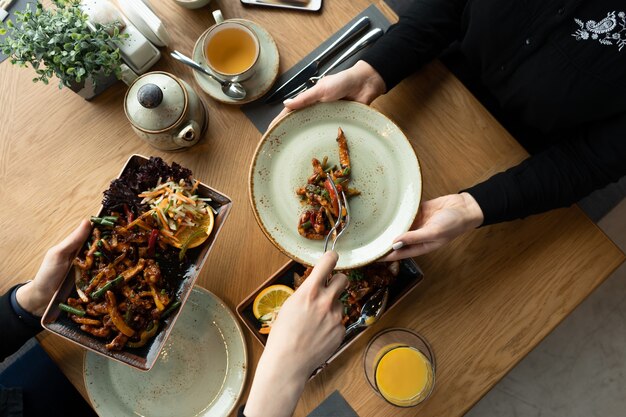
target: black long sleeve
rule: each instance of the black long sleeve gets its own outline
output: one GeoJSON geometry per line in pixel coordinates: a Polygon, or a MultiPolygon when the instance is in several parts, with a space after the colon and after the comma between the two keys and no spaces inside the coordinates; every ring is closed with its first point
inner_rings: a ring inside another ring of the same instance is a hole
{"type": "Polygon", "coordinates": [[[492,110],[508,123],[518,140],[535,154],[526,161],[466,190],[476,198],[485,216],[485,225],[520,218],[575,203],[594,190],[618,180],[626,174],[626,83],[623,76],[626,72],[626,6],[623,0],[565,0],[558,2],[539,0],[420,0],[414,2],[395,26],[367,52],[364,59],[378,71],[390,88],[436,55],[453,40],[465,73],[492,98],[492,110]]]}
{"type": "Polygon", "coordinates": [[[0,297],[0,360],[4,360],[8,356],[16,351],[27,341],[41,331],[41,327],[28,322],[19,316],[11,305],[11,296],[18,286],[16,286],[0,297]]]}
{"type": "Polygon", "coordinates": [[[403,79],[437,56],[459,36],[461,29],[461,16],[467,0],[418,0],[413,2],[406,12],[400,15],[398,23],[390,27],[385,35],[366,51],[362,59],[368,63],[381,75],[385,82],[388,91],[403,79]]]}
{"type": "Polygon", "coordinates": [[[570,206],[594,190],[616,181],[626,174],[626,113],[607,120],[596,122],[568,134],[572,137],[562,139],[559,143],[527,159],[520,164],[494,176],[489,179],[466,190],[475,198],[482,209],[485,217],[484,225],[521,218],[554,208],[570,206]]]}

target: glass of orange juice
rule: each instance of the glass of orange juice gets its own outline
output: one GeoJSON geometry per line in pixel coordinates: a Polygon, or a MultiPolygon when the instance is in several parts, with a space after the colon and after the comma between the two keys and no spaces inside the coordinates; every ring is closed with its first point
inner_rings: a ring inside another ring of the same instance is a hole
{"type": "Polygon", "coordinates": [[[409,329],[399,328],[391,328],[378,333],[370,342],[365,350],[364,361],[364,369],[369,383],[386,401],[393,405],[401,407],[411,407],[420,403],[429,397],[434,387],[435,381],[435,360],[433,352],[428,343],[423,337],[409,329]]]}

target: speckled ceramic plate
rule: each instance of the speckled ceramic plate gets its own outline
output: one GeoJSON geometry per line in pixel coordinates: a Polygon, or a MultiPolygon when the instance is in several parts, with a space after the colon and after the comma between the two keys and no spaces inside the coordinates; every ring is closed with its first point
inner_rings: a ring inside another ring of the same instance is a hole
{"type": "MultiPolygon", "coordinates": [[[[239,22],[255,32],[259,40],[260,46],[260,53],[256,71],[252,78],[242,82],[247,92],[245,100],[234,100],[223,93],[220,84],[216,81],[207,76],[192,69],[195,78],[200,87],[210,96],[216,100],[228,104],[244,104],[255,100],[263,96],[272,86],[278,76],[279,66],[279,54],[277,46],[270,33],[265,29],[256,23],[245,19],[228,19],[227,21],[239,22]]],[[[199,38],[194,46],[193,53],[193,59],[205,66],[207,65],[202,50],[203,40],[206,34],[211,28],[210,26],[199,38]]]]}
{"type": "Polygon", "coordinates": [[[84,380],[92,406],[101,417],[139,416],[166,417],[204,416],[219,417],[226,416],[232,411],[240,396],[245,382],[247,365],[247,356],[245,343],[240,326],[230,309],[215,295],[199,287],[195,287],[183,309],[155,365],[150,371],[144,372],[88,351],[84,363],[84,380]]]}
{"type": "Polygon", "coordinates": [[[315,264],[323,253],[323,241],[308,240],[297,233],[298,217],[305,210],[295,192],[296,188],[303,186],[312,172],[311,159],[329,156],[329,163],[338,164],[337,128],[341,127],[345,132],[351,159],[351,187],[361,191],[361,195],[350,199],[351,224],[339,241],[336,249],[340,255],[337,269],[349,269],[367,264],[383,256],[390,250],[394,238],[409,229],[417,213],[422,191],[422,179],[418,160],[410,143],[400,129],[390,119],[368,106],[346,100],[332,103],[322,103],[288,114],[267,131],[259,143],[250,168],[249,181],[250,199],[256,219],[266,236],[284,253],[298,262],[309,265],[315,264]]]}

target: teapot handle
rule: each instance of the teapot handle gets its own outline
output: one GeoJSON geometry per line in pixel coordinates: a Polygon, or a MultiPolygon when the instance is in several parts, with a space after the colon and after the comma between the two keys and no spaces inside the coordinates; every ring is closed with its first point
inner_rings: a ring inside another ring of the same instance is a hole
{"type": "Polygon", "coordinates": [[[196,143],[199,138],[199,135],[201,131],[201,126],[195,121],[191,121],[182,128],[174,138],[174,142],[181,147],[187,147],[191,146],[196,143]]]}

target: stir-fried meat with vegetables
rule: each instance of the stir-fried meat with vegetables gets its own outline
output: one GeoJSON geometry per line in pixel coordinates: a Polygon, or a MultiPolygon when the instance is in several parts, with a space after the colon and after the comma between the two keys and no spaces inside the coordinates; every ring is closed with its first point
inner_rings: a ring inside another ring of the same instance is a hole
{"type": "MultiPolygon", "coordinates": [[[[349,283],[346,291],[342,294],[341,299],[344,305],[344,316],[342,322],[346,326],[356,321],[361,313],[361,309],[364,304],[378,289],[383,288],[392,284],[399,273],[400,267],[400,263],[396,261],[389,263],[374,263],[354,270],[343,271],[348,277],[349,283]]],[[[296,290],[310,274],[313,268],[307,268],[302,276],[294,274],[294,286],[296,290]]]]}
{"type": "Polygon", "coordinates": [[[135,348],[143,346],[155,336],[163,319],[179,307],[181,303],[175,297],[178,282],[188,265],[187,250],[205,241],[212,226],[213,212],[207,198],[201,198],[195,194],[198,183],[190,180],[191,172],[175,164],[170,167],[159,158],[151,158],[149,162],[130,175],[114,181],[105,193],[104,210],[109,215],[91,218],[94,227],[89,240],[74,261],[76,293],[59,306],[85,332],[106,340],[106,349],[119,351],[125,347],[135,348]],[[161,178],[160,172],[172,174],[161,178]]]}
{"type": "Polygon", "coordinates": [[[74,260],[76,289],[77,296],[68,298],[67,304],[62,304],[61,308],[66,311],[71,319],[80,325],[81,330],[108,341],[106,348],[110,350],[121,350],[124,346],[133,347],[140,347],[156,334],[161,320],[171,313],[180,304],[172,296],[167,284],[164,280],[156,256],[167,249],[165,241],[154,237],[152,231],[129,225],[120,215],[116,214],[102,218],[92,218],[98,225],[94,228],[85,250],[74,260]]]}
{"type": "Polygon", "coordinates": [[[330,181],[334,182],[339,193],[345,191],[348,197],[360,194],[357,190],[348,187],[351,170],[350,158],[346,138],[341,128],[339,128],[337,139],[340,165],[329,165],[328,157],[324,157],[322,163],[317,158],[312,158],[313,174],[308,178],[306,186],[297,189],[296,194],[300,197],[303,204],[309,207],[300,215],[298,226],[298,233],[307,239],[321,240],[328,234],[338,218],[342,218],[341,227],[343,227],[346,213],[345,208],[339,214],[339,203],[331,185],[330,181]]]}

